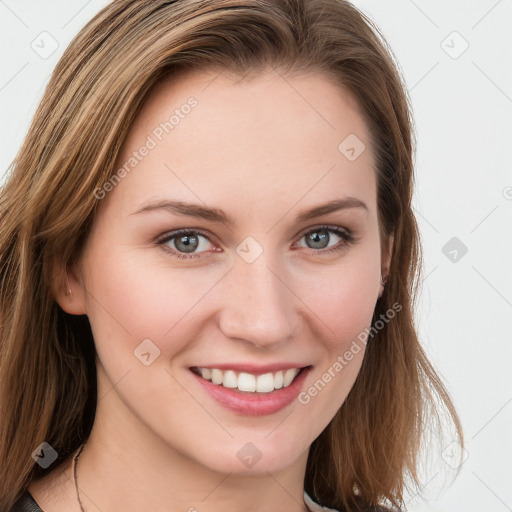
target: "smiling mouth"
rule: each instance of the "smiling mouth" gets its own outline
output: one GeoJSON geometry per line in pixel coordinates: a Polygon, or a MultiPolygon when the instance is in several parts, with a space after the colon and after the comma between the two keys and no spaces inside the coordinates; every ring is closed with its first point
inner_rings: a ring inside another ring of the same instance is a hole
{"type": "Polygon", "coordinates": [[[225,388],[247,393],[270,393],[277,390],[286,388],[291,385],[298,375],[311,366],[306,367],[285,369],[258,375],[246,372],[240,372],[233,370],[223,370],[215,368],[195,367],[189,368],[192,372],[205,380],[225,388]]]}

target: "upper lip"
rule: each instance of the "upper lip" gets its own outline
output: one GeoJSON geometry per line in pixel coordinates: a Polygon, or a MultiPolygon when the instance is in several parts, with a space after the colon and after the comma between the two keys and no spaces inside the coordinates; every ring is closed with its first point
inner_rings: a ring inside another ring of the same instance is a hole
{"type": "Polygon", "coordinates": [[[217,369],[225,371],[226,370],[232,370],[240,372],[244,372],[257,375],[276,372],[280,370],[285,370],[293,368],[301,369],[311,365],[300,363],[281,362],[283,363],[274,363],[266,365],[260,365],[249,363],[224,363],[214,364],[216,363],[200,365],[191,368],[202,368],[217,369]]]}

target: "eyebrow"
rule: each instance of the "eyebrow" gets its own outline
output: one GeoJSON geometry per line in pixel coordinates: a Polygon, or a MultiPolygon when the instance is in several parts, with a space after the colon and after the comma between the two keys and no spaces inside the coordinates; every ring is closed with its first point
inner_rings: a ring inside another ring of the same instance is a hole
{"type": "MultiPolygon", "coordinates": [[[[147,212],[163,210],[171,213],[198,218],[214,222],[223,223],[233,227],[235,223],[234,219],[220,209],[185,202],[164,199],[144,205],[130,215],[147,212]]],[[[353,197],[344,197],[346,198],[336,199],[301,212],[296,218],[297,222],[303,222],[324,215],[338,211],[359,208],[368,211],[367,205],[362,201],[353,197]]]]}

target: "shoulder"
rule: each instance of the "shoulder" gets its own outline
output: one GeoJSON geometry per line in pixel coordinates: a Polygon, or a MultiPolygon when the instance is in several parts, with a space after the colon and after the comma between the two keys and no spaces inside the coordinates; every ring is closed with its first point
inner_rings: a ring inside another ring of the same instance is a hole
{"type": "Polygon", "coordinates": [[[38,505],[27,489],[20,497],[13,506],[8,512],[42,512],[41,508],[38,505]]]}
{"type": "Polygon", "coordinates": [[[313,501],[309,495],[304,491],[304,501],[307,506],[311,512],[339,512],[335,510],[330,508],[324,507],[313,501]]]}
{"type": "MultiPolygon", "coordinates": [[[[327,507],[323,507],[317,503],[313,501],[309,495],[304,491],[304,500],[307,506],[311,512],[340,512],[340,511],[327,507]]],[[[365,512],[402,512],[397,509],[391,509],[384,506],[375,506],[370,509],[365,509],[365,512]]]]}
{"type": "Polygon", "coordinates": [[[40,478],[32,480],[13,506],[6,511],[0,509],[0,512],[43,512],[42,505],[47,510],[57,509],[62,510],[60,502],[62,495],[62,484],[65,478],[69,480],[64,471],[67,468],[62,464],[49,473],[40,478]]]}

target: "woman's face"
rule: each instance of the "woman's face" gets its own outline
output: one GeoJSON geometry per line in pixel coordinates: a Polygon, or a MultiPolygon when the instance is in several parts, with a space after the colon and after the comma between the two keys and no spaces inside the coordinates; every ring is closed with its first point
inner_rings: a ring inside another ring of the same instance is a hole
{"type": "Polygon", "coordinates": [[[352,97],[319,74],[288,78],[271,71],[238,83],[224,73],[194,72],[156,87],[138,116],[117,160],[116,177],[96,191],[100,208],[80,264],[69,278],[73,293],[68,311],[88,314],[98,354],[99,398],[96,423],[122,439],[158,453],[173,453],[216,471],[239,473],[277,471],[307,457],[308,448],[337,412],[355,381],[364,353],[363,334],[368,329],[380,290],[381,259],[374,164],[367,129],[352,97]]]}

